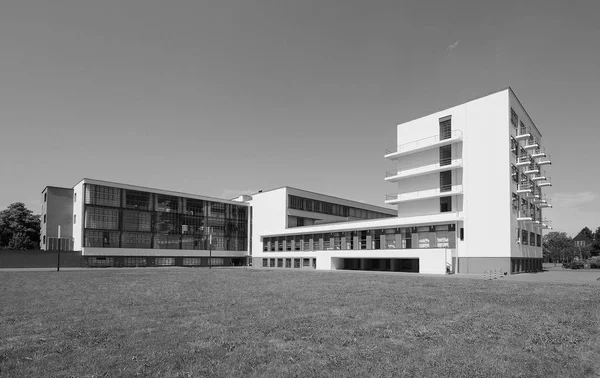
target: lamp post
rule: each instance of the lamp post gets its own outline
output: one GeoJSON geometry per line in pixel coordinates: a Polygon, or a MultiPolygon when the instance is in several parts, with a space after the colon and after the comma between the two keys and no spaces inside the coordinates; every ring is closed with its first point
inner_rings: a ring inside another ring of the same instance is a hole
{"type": "Polygon", "coordinates": [[[208,229],[209,229],[209,269],[211,269],[212,265],[212,234],[210,226],[208,229]]]}
{"type": "Polygon", "coordinates": [[[58,244],[57,262],[57,272],[59,272],[60,268],[60,243],[61,231],[61,227],[62,226],[58,225],[58,240],[57,238],[58,244]]]}

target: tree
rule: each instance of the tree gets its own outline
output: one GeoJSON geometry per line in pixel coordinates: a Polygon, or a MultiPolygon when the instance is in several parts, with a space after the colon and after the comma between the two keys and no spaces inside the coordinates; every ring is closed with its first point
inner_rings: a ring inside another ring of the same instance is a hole
{"type": "Polygon", "coordinates": [[[593,234],[592,239],[592,244],[590,250],[591,256],[600,256],[600,228],[599,226],[593,234]]]}
{"type": "Polygon", "coordinates": [[[575,252],[575,249],[572,244],[572,238],[568,236],[565,232],[552,231],[545,235],[544,235],[542,244],[543,250],[543,255],[546,260],[556,263],[558,261],[563,262],[572,260],[575,252]]]}
{"type": "Polygon", "coordinates": [[[40,215],[34,215],[22,202],[17,202],[8,206],[7,209],[0,211],[0,248],[7,249],[38,249],[40,241],[40,215]]]}

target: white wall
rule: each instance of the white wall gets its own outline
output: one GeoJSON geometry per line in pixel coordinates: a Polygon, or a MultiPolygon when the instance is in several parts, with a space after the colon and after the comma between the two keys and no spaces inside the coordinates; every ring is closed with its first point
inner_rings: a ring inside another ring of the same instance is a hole
{"type": "Polygon", "coordinates": [[[459,257],[508,257],[510,253],[510,217],[511,199],[510,153],[508,89],[464,104],[465,124],[463,162],[465,180],[463,184],[464,193],[465,231],[466,251],[459,251],[459,257]]]}
{"type": "Polygon", "coordinates": [[[83,187],[85,182],[81,181],[73,188],[74,196],[76,200],[73,204],[73,213],[76,217],[76,222],[73,226],[73,238],[74,244],[73,248],[77,251],[82,250],[83,242],[83,229],[85,221],[83,210],[85,201],[83,187]]]}
{"type": "Polygon", "coordinates": [[[252,222],[252,257],[263,257],[263,248],[261,239],[261,235],[282,233],[286,231],[287,216],[286,212],[287,206],[287,188],[281,188],[265,192],[254,194],[251,200],[247,202],[251,204],[253,217],[252,222]]]}

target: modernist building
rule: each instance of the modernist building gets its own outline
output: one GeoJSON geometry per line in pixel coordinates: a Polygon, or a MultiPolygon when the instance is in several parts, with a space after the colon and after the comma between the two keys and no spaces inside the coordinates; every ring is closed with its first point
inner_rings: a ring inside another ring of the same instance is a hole
{"type": "Polygon", "coordinates": [[[542,260],[541,233],[551,225],[542,215],[551,204],[542,189],[552,184],[543,168],[551,163],[542,144],[542,135],[511,89],[507,88],[486,96],[398,125],[396,146],[384,155],[395,167],[384,179],[396,187],[395,193],[386,196],[385,204],[398,207],[391,209],[288,187],[284,187],[227,200],[95,180],[85,179],[71,189],[47,187],[44,192],[42,248],[49,248],[49,239],[58,237],[57,226],[62,225],[62,238],[72,237],[72,249],[80,250],[90,266],[229,265],[252,263],[254,267],[404,271],[436,274],[455,273],[480,273],[492,269],[515,273],[540,270],[542,260]]]}
{"type": "MultiPolygon", "coordinates": [[[[541,191],[552,184],[542,168],[551,162],[542,145],[542,135],[512,90],[507,88],[502,90],[397,126],[397,146],[385,154],[385,158],[396,164],[394,171],[387,174],[385,180],[397,186],[396,193],[387,196],[385,204],[397,206],[397,217],[328,224],[313,224],[292,228],[292,218],[258,219],[257,214],[267,214],[272,207],[294,209],[294,197],[289,194],[267,199],[260,193],[251,200],[256,222],[262,225],[253,232],[253,261],[255,265],[271,267],[314,266],[318,269],[349,269],[407,271],[442,274],[446,272],[479,273],[492,269],[508,272],[536,271],[541,269],[542,255],[541,242],[542,230],[551,226],[543,216],[544,208],[551,207],[549,199],[541,191]]],[[[312,216],[303,212],[299,217],[312,216]]]]}
{"type": "Polygon", "coordinates": [[[82,252],[88,266],[154,266],[177,265],[181,266],[246,265],[249,244],[248,234],[249,220],[249,204],[202,196],[90,179],[84,179],[71,189],[47,187],[42,193],[44,204],[42,211],[44,226],[41,249],[49,249],[50,245],[44,243],[44,235],[49,235],[60,223],[62,227],[62,238],[72,240],[72,249],[82,252]]]}

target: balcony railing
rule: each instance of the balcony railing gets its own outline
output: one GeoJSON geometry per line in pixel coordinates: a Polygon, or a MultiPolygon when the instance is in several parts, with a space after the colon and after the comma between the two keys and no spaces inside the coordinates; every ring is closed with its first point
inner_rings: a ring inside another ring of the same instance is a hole
{"type": "Polygon", "coordinates": [[[530,193],[532,192],[534,187],[532,184],[528,183],[519,183],[517,187],[517,193],[530,193]]]}
{"type": "Polygon", "coordinates": [[[523,148],[527,150],[535,149],[539,148],[539,142],[537,138],[533,138],[531,137],[525,141],[523,148]]]}
{"type": "Polygon", "coordinates": [[[545,177],[544,176],[543,181],[539,182],[538,185],[540,187],[552,186],[551,182],[551,178],[549,177],[545,177]]]}
{"type": "Polygon", "coordinates": [[[449,169],[460,167],[462,166],[462,158],[444,158],[435,163],[429,164],[417,164],[405,167],[397,171],[386,172],[386,180],[390,181],[394,181],[394,178],[399,179],[403,177],[409,177],[416,176],[421,174],[425,174],[439,170],[448,168],[449,169]]]}
{"type": "Polygon", "coordinates": [[[540,165],[551,164],[551,160],[549,155],[545,155],[545,156],[538,158],[537,164],[540,165]]]}
{"type": "Polygon", "coordinates": [[[418,200],[422,199],[449,196],[453,195],[462,194],[463,189],[463,185],[443,185],[438,188],[428,189],[423,190],[404,193],[396,194],[387,194],[385,203],[391,204],[408,201],[418,200]]]}
{"type": "Polygon", "coordinates": [[[414,141],[398,145],[395,151],[390,150],[386,150],[386,155],[399,154],[415,150],[426,149],[424,148],[436,146],[441,143],[445,140],[462,140],[462,130],[452,130],[452,131],[434,135],[429,137],[424,138],[414,141]]]}
{"type": "Polygon", "coordinates": [[[545,157],[546,155],[546,153],[545,148],[541,147],[542,148],[538,147],[533,150],[531,154],[532,158],[536,158],[545,157]]]}
{"type": "Polygon", "coordinates": [[[539,171],[541,172],[532,175],[530,179],[533,181],[541,181],[546,180],[546,176],[544,171],[539,171]]]}
{"type": "Polygon", "coordinates": [[[524,170],[524,173],[527,174],[536,174],[540,172],[540,167],[535,163],[531,163],[531,164],[527,166],[524,170]]]}
{"type": "Polygon", "coordinates": [[[524,126],[520,126],[517,130],[517,134],[516,139],[519,140],[525,139],[531,137],[531,133],[529,129],[529,127],[524,126]]]}
{"type": "Polygon", "coordinates": [[[518,156],[517,159],[516,166],[522,166],[531,164],[532,160],[530,156],[529,155],[525,155],[523,156],[518,156]]]}

